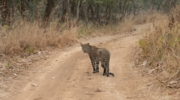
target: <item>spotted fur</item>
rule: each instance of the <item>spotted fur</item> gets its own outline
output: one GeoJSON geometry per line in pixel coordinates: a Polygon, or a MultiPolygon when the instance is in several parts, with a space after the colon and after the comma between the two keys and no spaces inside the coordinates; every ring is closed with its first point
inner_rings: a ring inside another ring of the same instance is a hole
{"type": "Polygon", "coordinates": [[[81,44],[82,50],[84,53],[88,53],[90,59],[92,64],[93,69],[93,73],[95,73],[99,72],[99,62],[101,62],[101,65],[104,70],[103,73],[103,75],[109,76],[110,75],[114,76],[114,74],[109,72],[109,68],[110,52],[106,49],[102,48],[98,48],[94,46],[92,46],[88,43],[86,44],[81,44]]]}

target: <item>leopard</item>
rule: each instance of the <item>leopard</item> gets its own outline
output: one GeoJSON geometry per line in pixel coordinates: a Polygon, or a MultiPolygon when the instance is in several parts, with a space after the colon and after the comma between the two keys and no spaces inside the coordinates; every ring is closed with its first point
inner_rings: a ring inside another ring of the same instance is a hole
{"type": "Polygon", "coordinates": [[[98,73],[99,71],[99,63],[101,63],[101,67],[103,68],[103,76],[105,76],[109,77],[109,75],[113,76],[114,78],[114,74],[110,72],[109,71],[109,65],[110,57],[110,53],[107,49],[103,48],[99,48],[95,46],[93,46],[88,43],[84,44],[80,43],[83,52],[88,54],[91,61],[92,66],[93,70],[93,73],[98,73]]]}

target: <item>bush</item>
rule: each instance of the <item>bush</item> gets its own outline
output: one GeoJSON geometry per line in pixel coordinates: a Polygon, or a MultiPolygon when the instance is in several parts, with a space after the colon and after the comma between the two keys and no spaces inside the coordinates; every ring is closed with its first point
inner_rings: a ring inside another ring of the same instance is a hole
{"type": "Polygon", "coordinates": [[[176,14],[180,14],[180,10],[176,10],[177,8],[173,9],[170,14],[173,15],[168,17],[172,17],[168,19],[170,20],[165,19],[164,18],[162,22],[158,21],[154,27],[154,31],[146,34],[148,35],[143,38],[144,39],[139,40],[139,45],[142,51],[141,54],[141,59],[139,60],[143,61],[147,60],[148,64],[147,62],[146,66],[151,68],[156,69],[157,72],[167,71],[170,75],[169,77],[171,78],[175,78],[180,77],[180,66],[179,62],[180,58],[180,23],[177,18],[178,18],[176,14]],[[174,26],[172,27],[169,26],[170,23],[174,26]],[[174,21],[172,22],[171,18],[172,19],[173,17],[174,21]]]}

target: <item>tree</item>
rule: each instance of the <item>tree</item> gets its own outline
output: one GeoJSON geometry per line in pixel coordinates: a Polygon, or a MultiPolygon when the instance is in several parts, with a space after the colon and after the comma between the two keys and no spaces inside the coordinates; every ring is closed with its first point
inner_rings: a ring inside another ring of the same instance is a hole
{"type": "Polygon", "coordinates": [[[46,8],[45,11],[43,19],[43,25],[44,27],[47,26],[50,16],[52,9],[54,6],[54,0],[47,0],[46,8]]]}
{"type": "Polygon", "coordinates": [[[2,18],[2,26],[7,25],[11,26],[10,25],[10,11],[8,6],[9,2],[8,1],[10,0],[2,0],[1,3],[2,1],[1,5],[2,3],[2,10],[1,8],[2,18]]]}

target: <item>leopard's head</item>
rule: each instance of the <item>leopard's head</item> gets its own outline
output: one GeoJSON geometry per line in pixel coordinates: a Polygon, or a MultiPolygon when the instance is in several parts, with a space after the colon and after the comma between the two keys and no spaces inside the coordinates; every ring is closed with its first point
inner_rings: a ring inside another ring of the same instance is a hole
{"type": "Polygon", "coordinates": [[[82,44],[80,43],[83,51],[84,53],[88,53],[90,51],[90,47],[91,47],[89,43],[85,44],[82,44]]]}

